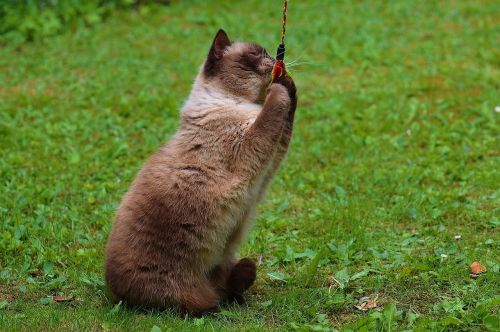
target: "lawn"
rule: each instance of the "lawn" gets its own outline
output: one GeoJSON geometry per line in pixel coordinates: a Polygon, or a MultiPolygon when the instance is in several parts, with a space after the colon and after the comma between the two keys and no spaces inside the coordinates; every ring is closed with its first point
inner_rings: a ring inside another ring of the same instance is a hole
{"type": "Polygon", "coordinates": [[[145,159],[176,131],[180,109],[217,29],[222,26],[233,39],[259,42],[273,53],[279,40],[281,5],[279,1],[174,1],[171,5],[119,11],[97,26],[70,31],[42,41],[0,48],[0,330],[213,331],[431,330],[476,331],[499,329],[500,291],[500,47],[500,8],[497,1],[297,1],[289,1],[287,59],[301,64],[290,69],[300,92],[295,131],[289,154],[276,177],[249,238],[240,253],[258,261],[258,280],[247,296],[247,306],[223,308],[219,314],[197,319],[178,316],[170,312],[138,312],[110,302],[106,296],[103,278],[104,248],[116,207],[145,159]],[[469,265],[479,260],[488,270],[477,278],[470,277],[469,265]],[[364,296],[376,301],[377,308],[358,310],[364,296]],[[69,301],[54,301],[55,295],[69,301]]]}

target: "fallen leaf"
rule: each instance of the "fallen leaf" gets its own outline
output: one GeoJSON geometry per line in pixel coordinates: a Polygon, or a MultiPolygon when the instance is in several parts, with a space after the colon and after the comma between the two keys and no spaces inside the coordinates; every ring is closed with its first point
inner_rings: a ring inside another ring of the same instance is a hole
{"type": "Polygon", "coordinates": [[[471,277],[476,278],[482,273],[486,272],[487,270],[487,268],[485,266],[478,262],[473,262],[470,267],[471,271],[471,277]]]}
{"type": "Polygon", "coordinates": [[[57,302],[68,302],[73,300],[75,298],[72,296],[67,296],[69,297],[64,296],[60,296],[56,295],[52,297],[53,300],[57,302]]]}
{"type": "Polygon", "coordinates": [[[357,309],[362,311],[366,311],[370,309],[380,310],[383,308],[379,305],[378,300],[378,295],[374,297],[376,298],[370,299],[370,297],[362,297],[360,300],[360,304],[358,305],[354,305],[357,309]]]}
{"type": "Polygon", "coordinates": [[[161,328],[155,325],[151,328],[151,330],[149,331],[154,332],[162,332],[161,328]]]}
{"type": "Polygon", "coordinates": [[[276,280],[284,282],[287,282],[290,277],[287,275],[283,273],[279,272],[270,272],[266,274],[273,280],[276,280]]]}

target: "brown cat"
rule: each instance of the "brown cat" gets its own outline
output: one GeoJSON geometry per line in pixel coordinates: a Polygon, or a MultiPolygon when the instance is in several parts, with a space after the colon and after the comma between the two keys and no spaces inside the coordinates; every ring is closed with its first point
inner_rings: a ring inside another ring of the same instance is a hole
{"type": "Polygon", "coordinates": [[[216,310],[221,300],[228,298],[244,304],[242,295],[255,281],[255,263],[247,257],[237,261],[235,254],[250,226],[255,208],[288,148],[297,101],[294,81],[288,76],[283,76],[270,85],[270,79],[274,61],[263,48],[257,45],[230,41],[223,30],[218,31],[207,57],[195,81],[190,95],[182,110],[181,126],[177,133],[146,162],[119,206],[107,246],[105,273],[106,282],[114,298],[133,305],[164,308],[171,307],[196,315],[216,310]]]}

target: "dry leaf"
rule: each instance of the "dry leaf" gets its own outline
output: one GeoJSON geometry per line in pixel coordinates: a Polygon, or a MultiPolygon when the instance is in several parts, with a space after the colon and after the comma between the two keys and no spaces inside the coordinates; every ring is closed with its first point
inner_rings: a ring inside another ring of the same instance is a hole
{"type": "Polygon", "coordinates": [[[333,286],[337,286],[341,284],[340,283],[335,277],[331,276],[328,280],[328,284],[329,286],[328,291],[329,295],[333,286]]]}
{"type": "Polygon", "coordinates": [[[365,311],[369,310],[367,309],[372,309],[381,310],[381,307],[377,301],[378,299],[378,294],[374,299],[370,299],[370,297],[362,297],[360,300],[361,304],[355,306],[358,310],[365,311]]]}
{"type": "Polygon", "coordinates": [[[476,275],[478,275],[487,271],[487,269],[485,266],[478,262],[473,262],[470,267],[471,270],[471,274],[476,275]]]}
{"type": "Polygon", "coordinates": [[[73,300],[74,299],[73,296],[67,296],[69,297],[55,295],[55,296],[52,297],[54,301],[59,302],[68,302],[73,300]]]}

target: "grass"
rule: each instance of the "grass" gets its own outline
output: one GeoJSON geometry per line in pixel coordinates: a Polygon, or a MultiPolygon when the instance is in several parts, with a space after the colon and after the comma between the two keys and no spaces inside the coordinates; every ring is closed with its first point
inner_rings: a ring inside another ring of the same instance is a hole
{"type": "Polygon", "coordinates": [[[259,261],[258,281],[249,294],[247,307],[227,307],[215,316],[198,319],[180,317],[168,312],[139,312],[113,305],[105,296],[103,278],[103,251],[115,209],[144,160],[175,132],[180,109],[216,30],[223,26],[232,38],[258,42],[273,52],[280,35],[280,2],[256,1],[176,1],[169,6],[145,7],[140,11],[121,11],[91,30],[83,28],[40,42],[0,48],[0,330],[123,330],[152,331],[211,330],[215,331],[344,330],[495,330],[498,326],[499,295],[500,151],[500,113],[494,109],[500,105],[500,8],[496,1],[334,1],[289,1],[288,59],[305,63],[292,71],[300,96],[293,141],[287,159],[273,183],[254,228],[240,254],[259,261]],[[384,310],[362,312],[354,307],[362,296],[377,297],[384,310]],[[469,275],[469,264],[479,260],[489,271],[474,280],[469,275]],[[72,302],[54,302],[52,295],[72,297],[72,302]]]}

